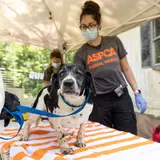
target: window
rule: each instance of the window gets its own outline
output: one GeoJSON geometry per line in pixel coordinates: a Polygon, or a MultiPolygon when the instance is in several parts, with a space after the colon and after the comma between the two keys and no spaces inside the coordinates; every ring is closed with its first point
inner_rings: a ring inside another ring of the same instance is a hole
{"type": "Polygon", "coordinates": [[[142,61],[142,67],[150,67],[151,65],[151,28],[150,23],[145,23],[145,24],[141,26],[140,30],[141,36],[141,51],[142,57],[141,55],[142,61]]]}
{"type": "Polygon", "coordinates": [[[159,18],[155,20],[154,20],[152,25],[153,27],[153,35],[152,33],[153,37],[152,35],[153,47],[154,54],[153,58],[153,62],[156,66],[158,63],[160,67],[160,18],[159,18]]]}
{"type": "Polygon", "coordinates": [[[142,63],[142,67],[151,67],[151,66],[156,69],[160,69],[160,18],[158,18],[150,22],[148,22],[142,25],[140,29],[141,35],[141,45],[142,63]]]}

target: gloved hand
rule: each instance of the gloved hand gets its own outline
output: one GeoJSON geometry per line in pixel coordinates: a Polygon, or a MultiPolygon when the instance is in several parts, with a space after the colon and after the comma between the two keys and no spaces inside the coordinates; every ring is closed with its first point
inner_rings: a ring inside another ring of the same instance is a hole
{"type": "Polygon", "coordinates": [[[141,94],[135,94],[135,100],[137,108],[140,110],[140,113],[144,113],[145,112],[147,108],[147,104],[145,100],[142,96],[141,94]]]}

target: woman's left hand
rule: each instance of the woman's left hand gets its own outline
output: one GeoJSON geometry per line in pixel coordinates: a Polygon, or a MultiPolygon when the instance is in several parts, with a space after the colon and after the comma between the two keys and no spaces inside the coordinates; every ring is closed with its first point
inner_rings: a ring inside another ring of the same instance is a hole
{"type": "Polygon", "coordinates": [[[141,94],[135,94],[135,99],[137,108],[139,109],[142,114],[146,111],[147,107],[147,104],[145,100],[142,96],[141,94]]]}

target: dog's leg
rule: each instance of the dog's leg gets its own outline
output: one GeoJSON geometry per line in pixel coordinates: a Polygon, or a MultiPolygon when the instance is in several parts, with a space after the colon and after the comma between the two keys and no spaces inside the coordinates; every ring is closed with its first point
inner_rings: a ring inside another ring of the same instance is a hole
{"type": "Polygon", "coordinates": [[[64,131],[64,135],[67,136],[73,136],[73,134],[71,133],[67,133],[69,132],[64,131]]]}
{"type": "Polygon", "coordinates": [[[59,146],[60,144],[60,149],[61,153],[66,155],[67,154],[74,154],[74,152],[72,148],[71,149],[67,142],[66,136],[64,132],[63,128],[59,127],[56,127],[56,133],[58,138],[59,146]]]}
{"type": "Polygon", "coordinates": [[[66,155],[67,154],[74,154],[74,152],[72,148],[71,149],[67,142],[66,135],[66,133],[62,127],[60,123],[60,121],[54,119],[50,119],[50,121],[53,125],[51,126],[54,126],[54,130],[55,129],[58,140],[59,146],[60,144],[60,149],[61,153],[66,155]]]}
{"type": "Polygon", "coordinates": [[[20,139],[20,140],[25,141],[27,141],[29,136],[29,129],[31,125],[32,124],[36,122],[40,119],[40,116],[38,115],[33,114],[29,114],[29,117],[26,123],[25,124],[23,133],[21,138],[20,139]]]}
{"type": "Polygon", "coordinates": [[[53,130],[54,128],[53,123],[49,120],[50,125],[53,130]]]}
{"type": "MultiPolygon", "coordinates": [[[[69,133],[64,130],[64,132],[63,132],[65,137],[68,136],[73,136],[73,134],[71,133],[69,133]]],[[[49,119],[49,121],[50,125],[52,129],[55,129],[52,123],[52,121],[51,123],[49,119]]]]}
{"type": "Polygon", "coordinates": [[[35,123],[35,127],[38,127],[38,125],[41,119],[41,117],[39,116],[35,123]]]}
{"type": "Polygon", "coordinates": [[[84,136],[85,132],[84,129],[85,131],[85,123],[82,123],[80,126],[77,137],[77,140],[75,145],[76,147],[80,147],[81,148],[86,146],[84,139],[85,134],[84,136]]]}

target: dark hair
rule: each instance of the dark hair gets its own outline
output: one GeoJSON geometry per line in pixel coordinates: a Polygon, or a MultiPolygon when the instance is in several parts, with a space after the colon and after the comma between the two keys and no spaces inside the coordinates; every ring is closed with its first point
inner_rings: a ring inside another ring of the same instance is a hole
{"type": "Polygon", "coordinates": [[[92,1],[86,1],[82,7],[82,11],[80,17],[80,23],[84,15],[91,15],[95,21],[96,21],[98,25],[101,23],[101,19],[100,6],[96,3],[92,1]]]}
{"type": "MultiPolygon", "coordinates": [[[[63,58],[61,53],[59,49],[53,49],[53,50],[50,55],[50,59],[54,58],[58,58],[61,59],[61,65],[58,71],[64,66],[63,58]]],[[[49,67],[53,65],[51,64],[50,62],[49,67]]]]}
{"type": "Polygon", "coordinates": [[[53,50],[50,55],[50,59],[53,58],[58,58],[62,59],[62,55],[59,49],[53,49],[53,50]]]}

